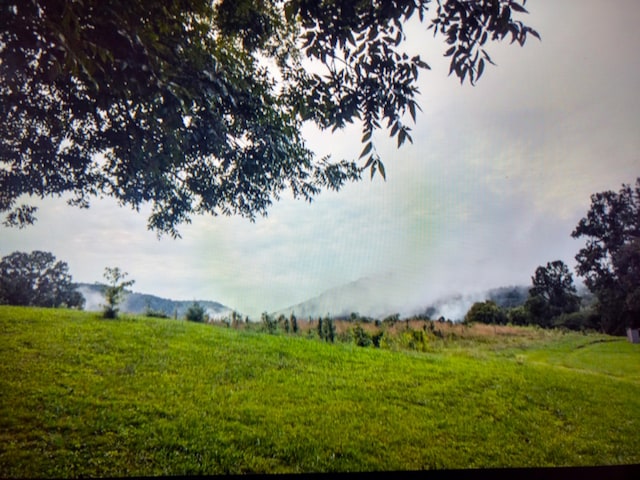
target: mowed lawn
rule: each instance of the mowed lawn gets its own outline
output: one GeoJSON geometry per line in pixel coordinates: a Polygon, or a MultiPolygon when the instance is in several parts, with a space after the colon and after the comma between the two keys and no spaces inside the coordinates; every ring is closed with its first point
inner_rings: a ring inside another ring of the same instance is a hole
{"type": "Polygon", "coordinates": [[[314,472],[640,464],[640,345],[630,345],[625,339],[594,335],[545,333],[543,339],[518,342],[450,342],[425,353],[358,347],[352,344],[328,344],[302,336],[272,335],[172,320],[137,317],[103,320],[96,313],[0,306],[0,477],[144,476],[190,474],[314,472]]]}

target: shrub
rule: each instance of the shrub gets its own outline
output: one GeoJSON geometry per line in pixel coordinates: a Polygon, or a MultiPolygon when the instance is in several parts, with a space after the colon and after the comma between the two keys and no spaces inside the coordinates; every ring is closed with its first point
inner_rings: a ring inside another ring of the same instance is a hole
{"type": "Polygon", "coordinates": [[[374,347],[379,348],[380,348],[382,339],[384,335],[384,331],[379,331],[377,332],[371,336],[372,344],[373,342],[374,347]]]}
{"type": "Polygon", "coordinates": [[[154,310],[149,307],[147,307],[144,314],[146,317],[159,318],[169,318],[169,315],[163,311],[159,310],[154,310]]]}
{"type": "Polygon", "coordinates": [[[507,315],[508,321],[513,325],[522,326],[531,324],[531,316],[528,310],[523,306],[517,306],[519,307],[512,308],[508,310],[507,315]]]}
{"type": "Polygon", "coordinates": [[[397,314],[390,315],[383,319],[382,324],[387,324],[392,327],[393,326],[400,320],[400,314],[395,313],[397,314]]]}
{"type": "Polygon", "coordinates": [[[486,301],[484,302],[478,302],[474,303],[464,318],[464,323],[468,324],[476,322],[487,324],[507,324],[507,317],[503,310],[493,301],[486,301]]]}
{"type": "Polygon", "coordinates": [[[429,334],[424,331],[424,329],[420,330],[412,330],[405,330],[399,333],[398,344],[403,348],[424,352],[428,350],[429,334]]]}
{"type": "Polygon", "coordinates": [[[205,322],[206,318],[205,311],[203,307],[198,303],[194,302],[187,310],[185,318],[190,321],[202,323],[205,322]]]}
{"type": "Polygon", "coordinates": [[[354,340],[354,338],[352,329],[348,329],[336,335],[339,342],[346,343],[352,343],[354,340]]]}
{"type": "Polygon", "coordinates": [[[271,316],[267,312],[263,312],[261,316],[263,327],[268,333],[273,334],[277,333],[278,324],[277,320],[271,316]]]}
{"type": "Polygon", "coordinates": [[[364,330],[361,325],[356,325],[353,331],[354,338],[356,345],[362,347],[366,347],[371,346],[373,342],[371,337],[369,333],[364,330]]]}
{"type": "Polygon", "coordinates": [[[590,310],[583,310],[581,311],[564,314],[554,318],[553,325],[555,327],[578,331],[591,330],[598,330],[600,326],[600,317],[597,312],[590,310]]]}

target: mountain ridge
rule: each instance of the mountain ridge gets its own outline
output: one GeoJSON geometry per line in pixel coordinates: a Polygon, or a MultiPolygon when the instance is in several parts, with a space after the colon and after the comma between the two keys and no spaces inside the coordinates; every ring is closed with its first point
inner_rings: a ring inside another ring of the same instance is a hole
{"type": "MultiPolygon", "coordinates": [[[[129,290],[125,290],[125,295],[121,304],[119,305],[120,311],[135,314],[141,314],[150,311],[164,314],[170,317],[180,317],[184,316],[188,308],[196,302],[204,308],[211,318],[217,318],[226,316],[233,312],[231,308],[215,301],[205,300],[174,300],[150,294],[136,292],[129,290]]],[[[92,284],[88,283],[77,283],[77,289],[85,298],[85,309],[90,311],[101,310],[105,302],[104,291],[107,285],[96,283],[92,284]]]]}
{"type": "MultiPolygon", "coordinates": [[[[442,317],[456,321],[462,320],[473,303],[490,300],[502,307],[507,308],[523,305],[528,297],[529,286],[517,285],[497,287],[470,293],[455,293],[437,296],[431,300],[426,300],[420,305],[412,301],[413,307],[405,307],[410,304],[398,299],[397,292],[390,291],[393,287],[393,275],[382,278],[362,278],[327,290],[307,300],[273,312],[273,316],[294,314],[300,318],[309,318],[329,315],[335,318],[348,317],[354,312],[362,316],[381,319],[390,315],[398,314],[404,318],[416,315],[424,315],[434,318],[442,317]]],[[[410,291],[404,296],[409,299],[410,291]]]]}

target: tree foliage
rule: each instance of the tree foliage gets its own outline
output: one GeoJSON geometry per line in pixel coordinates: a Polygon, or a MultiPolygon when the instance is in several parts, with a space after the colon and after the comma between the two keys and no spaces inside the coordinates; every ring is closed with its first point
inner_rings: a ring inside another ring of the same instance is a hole
{"type": "Polygon", "coordinates": [[[484,302],[475,302],[465,316],[464,323],[468,324],[477,322],[487,324],[506,324],[508,320],[506,313],[493,301],[488,300],[484,302]]]}
{"type": "Polygon", "coordinates": [[[577,294],[572,275],[565,263],[560,260],[549,262],[544,266],[538,266],[532,279],[532,287],[529,291],[530,296],[525,305],[533,317],[533,321],[543,326],[552,326],[552,319],[560,315],[578,311],[580,306],[580,299],[577,294]]]}
{"type": "Polygon", "coordinates": [[[34,251],[30,253],[15,252],[2,258],[0,262],[0,304],[49,307],[57,307],[61,306],[83,308],[85,301],[84,297],[76,290],[76,286],[73,282],[66,262],[56,261],[56,257],[49,252],[39,251],[34,251]]]}
{"type": "Polygon", "coordinates": [[[206,311],[198,302],[194,302],[187,310],[185,317],[188,321],[191,321],[201,323],[205,322],[206,318],[206,311]]]}
{"type": "Polygon", "coordinates": [[[197,214],[260,216],[285,190],[308,201],[324,188],[339,189],[345,182],[359,179],[364,169],[386,175],[372,139],[375,131],[387,130],[399,146],[411,138],[406,116],[416,119],[419,71],[430,68],[420,57],[405,52],[403,25],[415,15],[446,43],[451,73],[474,84],[492,61],[486,49],[487,42],[507,39],[523,46],[528,34],[539,35],[519,20],[526,0],[261,0],[203,0],[158,2],[147,0],[36,0],[25,2],[7,0],[0,7],[0,107],[4,130],[0,142],[0,211],[7,213],[5,224],[22,226],[35,221],[35,206],[16,203],[24,195],[43,197],[70,195],[69,203],[86,208],[94,196],[109,196],[135,209],[148,203],[152,209],[147,226],[161,233],[178,234],[177,227],[197,214]],[[333,131],[357,120],[363,126],[361,162],[318,158],[308,149],[300,132],[305,121],[333,131]]]}
{"type": "Polygon", "coordinates": [[[105,267],[104,278],[107,280],[108,284],[104,291],[106,303],[104,306],[104,311],[103,313],[105,318],[116,318],[118,313],[118,306],[124,298],[125,289],[136,282],[133,280],[124,280],[128,276],[128,272],[123,272],[117,267],[105,267]]]}
{"type": "Polygon", "coordinates": [[[572,233],[573,238],[587,237],[586,245],[576,255],[578,274],[585,277],[585,284],[598,297],[598,307],[602,320],[602,328],[608,333],[621,333],[624,327],[637,326],[640,322],[640,177],[634,186],[623,184],[620,192],[607,191],[591,195],[591,206],[586,216],[582,218],[572,233]]]}

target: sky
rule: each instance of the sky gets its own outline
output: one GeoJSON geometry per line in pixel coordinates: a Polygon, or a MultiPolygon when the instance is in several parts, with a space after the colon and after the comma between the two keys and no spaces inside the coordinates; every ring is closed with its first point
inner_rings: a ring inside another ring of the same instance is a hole
{"type": "MultiPolygon", "coordinates": [[[[353,311],[362,311],[383,301],[405,311],[422,308],[441,296],[454,293],[472,293],[507,285],[528,285],[536,268],[558,258],[574,269],[575,255],[584,242],[569,235],[590,207],[590,194],[619,188],[640,176],[640,28],[640,4],[635,0],[598,1],[594,0],[529,0],[524,21],[541,33],[542,42],[530,36],[524,48],[506,43],[489,45],[489,53],[498,66],[487,68],[475,88],[447,76],[446,45],[426,32],[423,24],[407,26],[407,51],[422,56],[433,69],[420,74],[421,108],[412,132],[414,142],[399,149],[384,131],[373,136],[388,177],[350,184],[338,192],[323,192],[311,204],[285,196],[271,207],[268,217],[251,221],[237,217],[195,217],[192,224],[180,227],[181,239],[157,236],[146,228],[148,210],[137,213],[109,199],[95,200],[87,211],[67,206],[63,198],[39,201],[38,223],[22,230],[0,227],[0,256],[16,251],[46,250],[67,263],[75,281],[92,283],[103,280],[104,267],[119,266],[135,281],[132,290],[179,300],[215,300],[252,317],[282,309],[354,281],[367,280],[367,292],[353,297],[353,311]]],[[[305,126],[305,138],[318,156],[331,155],[335,160],[357,158],[361,149],[359,125],[333,134],[305,126]]]]}

